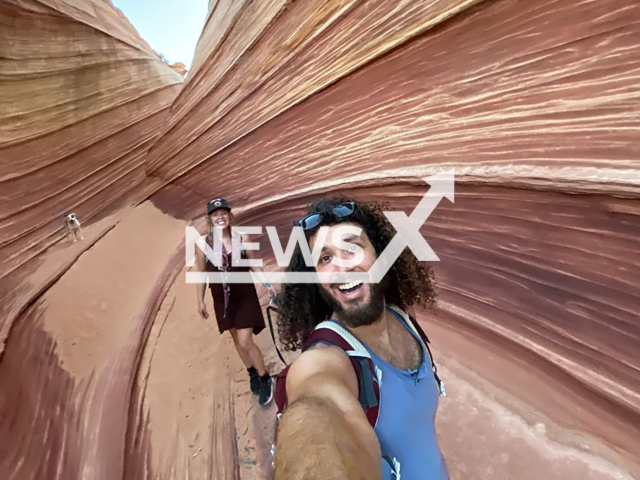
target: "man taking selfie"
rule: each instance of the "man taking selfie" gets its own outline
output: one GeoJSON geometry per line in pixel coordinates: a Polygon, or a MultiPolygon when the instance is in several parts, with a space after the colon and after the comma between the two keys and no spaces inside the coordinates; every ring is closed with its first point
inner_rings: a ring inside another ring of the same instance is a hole
{"type": "MultiPolygon", "coordinates": [[[[360,281],[285,284],[278,298],[280,338],[287,350],[303,349],[301,355],[278,377],[275,398],[281,412],[275,450],[275,480],[318,479],[366,479],[439,480],[449,478],[437,440],[434,421],[440,395],[445,391],[430,353],[427,337],[415,320],[406,313],[407,307],[432,305],[436,297],[433,275],[429,267],[419,262],[411,250],[406,247],[380,283],[368,283],[360,281]]],[[[321,200],[310,206],[306,215],[298,223],[303,230],[310,250],[318,252],[316,265],[307,266],[298,245],[288,269],[289,272],[316,272],[320,274],[366,273],[397,233],[378,205],[339,198],[321,200]],[[341,227],[351,227],[343,237],[334,243],[334,232],[341,227]]]]}

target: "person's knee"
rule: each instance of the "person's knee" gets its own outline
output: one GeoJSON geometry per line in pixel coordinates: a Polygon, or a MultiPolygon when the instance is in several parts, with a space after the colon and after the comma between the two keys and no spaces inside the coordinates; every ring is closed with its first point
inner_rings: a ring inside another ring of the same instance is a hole
{"type": "Polygon", "coordinates": [[[249,352],[253,347],[254,343],[250,333],[249,331],[247,335],[244,331],[243,334],[238,334],[237,337],[236,345],[243,349],[245,352],[249,352]]]}

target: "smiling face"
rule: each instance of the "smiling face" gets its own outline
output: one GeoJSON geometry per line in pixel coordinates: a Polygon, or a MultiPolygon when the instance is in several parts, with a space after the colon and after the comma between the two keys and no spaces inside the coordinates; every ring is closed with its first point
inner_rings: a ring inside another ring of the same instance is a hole
{"type": "Polygon", "coordinates": [[[226,209],[221,208],[211,212],[210,219],[213,226],[224,230],[225,229],[230,226],[230,219],[231,221],[230,212],[226,209]]]}
{"type": "MultiPolygon", "coordinates": [[[[352,328],[370,324],[378,320],[384,311],[385,302],[386,282],[377,284],[357,282],[343,283],[320,283],[320,294],[333,310],[336,318],[352,328]]],[[[368,272],[377,259],[376,251],[363,229],[360,235],[347,234],[341,237],[343,241],[356,245],[364,251],[364,257],[358,265],[350,266],[340,266],[333,263],[334,259],[346,261],[352,260],[356,254],[356,250],[353,246],[346,251],[333,243],[333,234],[337,228],[348,226],[361,227],[357,224],[345,222],[328,227],[328,231],[323,244],[316,271],[320,273],[368,272]]],[[[313,249],[318,238],[315,233],[310,239],[310,244],[313,249]]]]}

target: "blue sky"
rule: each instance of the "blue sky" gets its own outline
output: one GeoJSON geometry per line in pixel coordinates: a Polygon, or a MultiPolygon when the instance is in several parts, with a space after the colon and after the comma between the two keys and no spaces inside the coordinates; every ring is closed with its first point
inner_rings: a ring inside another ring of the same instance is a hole
{"type": "Polygon", "coordinates": [[[156,51],[163,54],[170,63],[183,62],[189,70],[191,64],[195,48],[205,23],[208,9],[208,0],[111,0],[114,5],[122,11],[137,30],[141,37],[156,51]]]}

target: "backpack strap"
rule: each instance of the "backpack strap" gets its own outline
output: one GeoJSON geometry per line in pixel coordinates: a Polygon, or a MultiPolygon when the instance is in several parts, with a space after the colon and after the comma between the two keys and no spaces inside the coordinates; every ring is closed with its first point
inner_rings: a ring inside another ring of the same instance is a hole
{"type": "Polygon", "coordinates": [[[335,321],[329,320],[319,323],[305,343],[304,351],[319,343],[322,343],[339,347],[348,355],[357,378],[359,390],[359,401],[371,425],[374,429],[379,415],[380,387],[371,356],[365,346],[352,334],[344,327],[335,321]]]}
{"type": "Polygon", "coordinates": [[[440,378],[437,372],[437,366],[429,346],[431,342],[417,320],[396,305],[388,305],[389,308],[404,319],[406,323],[412,330],[422,341],[430,357],[434,376],[439,388],[441,396],[446,396],[446,392],[443,381],[440,378]]]}
{"type": "MultiPolygon", "coordinates": [[[[362,343],[345,328],[334,321],[326,321],[319,324],[310,335],[304,345],[303,352],[320,343],[341,348],[348,355],[356,376],[359,390],[358,399],[372,428],[376,425],[379,412],[380,388],[374,365],[370,355],[362,343]]],[[[289,366],[276,377],[276,385],[274,398],[278,407],[278,418],[283,412],[287,405],[286,388],[286,377],[289,366]]]]}
{"type": "Polygon", "coordinates": [[[320,323],[316,327],[305,343],[303,351],[308,349],[318,343],[328,343],[339,347],[344,350],[350,356],[359,356],[371,358],[370,354],[366,348],[354,335],[341,325],[334,321],[329,320],[320,323]]]}

